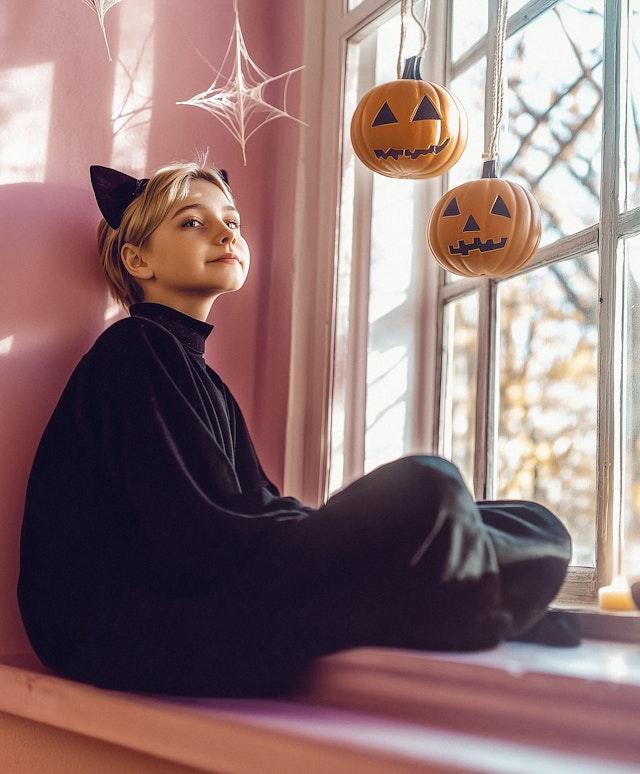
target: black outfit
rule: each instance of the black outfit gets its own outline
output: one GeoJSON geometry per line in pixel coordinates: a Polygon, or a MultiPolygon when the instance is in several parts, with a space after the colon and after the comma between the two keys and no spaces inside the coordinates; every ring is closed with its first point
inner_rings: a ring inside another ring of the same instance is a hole
{"type": "Polygon", "coordinates": [[[438,457],[407,457],[377,469],[314,509],[279,493],[261,469],[240,410],[225,385],[203,360],[204,343],[212,327],[164,306],[146,303],[132,306],[130,316],[107,329],[77,366],[43,435],[30,476],[23,524],[18,595],[23,619],[33,648],[44,664],[69,677],[110,688],[190,695],[267,695],[293,689],[315,657],[354,646],[372,645],[444,650],[486,648],[539,620],[563,580],[570,553],[570,538],[561,523],[541,505],[521,502],[474,503],[454,466],[438,457]]]}

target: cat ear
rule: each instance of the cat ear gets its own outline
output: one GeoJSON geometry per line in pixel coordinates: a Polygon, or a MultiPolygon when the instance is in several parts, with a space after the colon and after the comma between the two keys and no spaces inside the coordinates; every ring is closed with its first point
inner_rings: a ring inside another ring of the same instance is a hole
{"type": "Polygon", "coordinates": [[[143,192],[149,179],[137,179],[114,169],[98,165],[91,165],[90,172],[92,185],[98,206],[104,218],[111,228],[115,229],[119,227],[125,210],[129,204],[143,192]]]}
{"type": "Polygon", "coordinates": [[[232,193],[229,182],[229,177],[226,169],[216,169],[216,171],[219,176],[224,183],[230,194],[232,193]]]}

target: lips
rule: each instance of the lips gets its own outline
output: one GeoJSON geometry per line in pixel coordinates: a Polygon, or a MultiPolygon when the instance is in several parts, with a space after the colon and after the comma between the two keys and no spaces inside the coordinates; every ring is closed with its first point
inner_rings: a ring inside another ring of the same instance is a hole
{"type": "Polygon", "coordinates": [[[210,262],[214,263],[218,263],[222,262],[227,263],[232,263],[236,262],[239,264],[241,264],[239,257],[232,253],[228,253],[210,262]]]}

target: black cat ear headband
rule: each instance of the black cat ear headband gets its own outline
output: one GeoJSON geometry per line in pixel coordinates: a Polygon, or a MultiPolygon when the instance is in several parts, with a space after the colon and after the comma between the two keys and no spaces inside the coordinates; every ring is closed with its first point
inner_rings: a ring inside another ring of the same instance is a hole
{"type": "MultiPolygon", "coordinates": [[[[143,193],[149,181],[148,179],[137,179],[117,170],[98,165],[91,165],[90,172],[92,185],[99,208],[105,220],[111,228],[115,229],[119,227],[125,210],[131,202],[143,193]]],[[[228,178],[225,170],[215,170],[225,184],[229,189],[228,178]]]]}

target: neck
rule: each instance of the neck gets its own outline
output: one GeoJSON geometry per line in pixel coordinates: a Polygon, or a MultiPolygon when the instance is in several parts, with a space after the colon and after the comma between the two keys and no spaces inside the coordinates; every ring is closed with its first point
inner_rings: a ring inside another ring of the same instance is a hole
{"type": "Polygon", "coordinates": [[[148,302],[162,304],[172,308],[195,319],[206,322],[216,297],[209,297],[205,298],[197,297],[158,297],[152,292],[145,292],[143,301],[148,302]]]}

